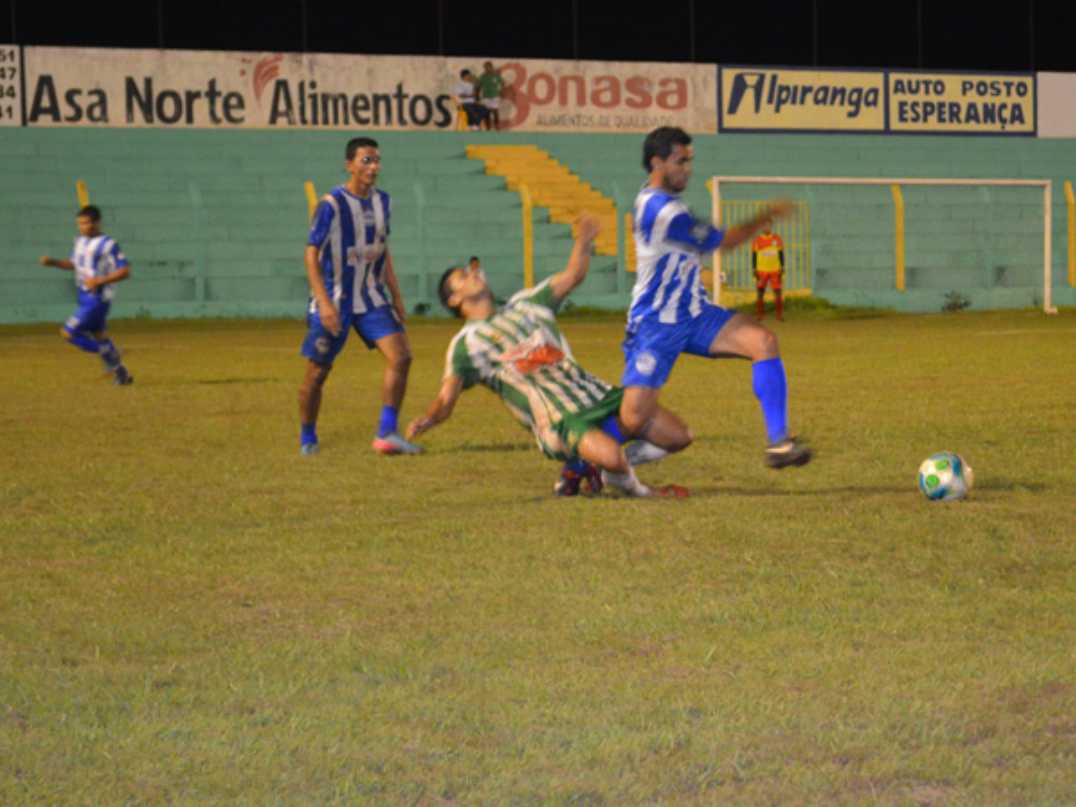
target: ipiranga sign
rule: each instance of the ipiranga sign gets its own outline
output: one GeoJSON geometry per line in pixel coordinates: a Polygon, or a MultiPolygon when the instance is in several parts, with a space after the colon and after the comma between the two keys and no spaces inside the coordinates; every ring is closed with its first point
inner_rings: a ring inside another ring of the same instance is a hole
{"type": "MultiPolygon", "coordinates": [[[[419,130],[452,129],[458,124],[453,89],[464,66],[480,73],[485,58],[402,57],[314,54],[25,47],[26,74],[25,124],[31,126],[80,126],[194,128],[274,128],[419,130]]],[[[716,78],[713,66],[537,60],[494,60],[505,81],[501,118],[510,128],[523,131],[648,131],[658,125],[676,125],[701,133],[716,132],[716,78]]]]}
{"type": "Polygon", "coordinates": [[[1036,131],[1036,82],[1034,74],[966,73],[876,70],[836,71],[784,68],[720,66],[719,71],[719,131],[754,131],[1034,135],[1036,131]]]}

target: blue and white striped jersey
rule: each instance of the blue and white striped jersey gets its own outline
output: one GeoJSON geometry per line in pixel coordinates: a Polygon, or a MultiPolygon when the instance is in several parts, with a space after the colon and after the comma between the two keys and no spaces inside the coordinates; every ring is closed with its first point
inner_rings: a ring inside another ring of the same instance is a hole
{"type": "Polygon", "coordinates": [[[634,205],[634,235],[636,251],[636,277],[628,319],[628,330],[647,318],[656,318],[661,324],[673,324],[686,321],[700,314],[708,297],[701,280],[701,257],[719,246],[725,234],[706,221],[695,218],[678,196],[657,188],[646,186],[639,192],[634,205]]]}
{"type": "Polygon", "coordinates": [[[74,280],[80,294],[90,294],[104,301],[110,301],[114,296],[116,283],[111,283],[98,287],[92,291],[87,290],[85,283],[88,278],[106,276],[118,269],[128,266],[128,261],[115,240],[103,234],[93,236],[81,236],[76,237],[70,259],[74,266],[74,280]]]}
{"type": "MultiPolygon", "coordinates": [[[[390,196],[376,187],[366,199],[356,196],[340,185],[323,197],[316,210],[307,244],[319,248],[322,277],[328,295],[340,311],[362,313],[391,304],[391,299],[382,282],[387,250],[387,239],[390,233],[390,196]]],[[[316,300],[311,295],[309,311],[316,314],[316,300]]]]}

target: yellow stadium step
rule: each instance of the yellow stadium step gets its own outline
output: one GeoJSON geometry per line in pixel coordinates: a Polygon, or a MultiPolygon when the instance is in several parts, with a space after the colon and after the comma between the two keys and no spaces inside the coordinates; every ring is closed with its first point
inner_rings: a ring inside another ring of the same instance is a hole
{"type": "Polygon", "coordinates": [[[467,158],[484,160],[487,174],[505,177],[508,190],[517,191],[525,185],[535,205],[548,208],[551,222],[573,225],[578,216],[585,212],[598,216],[602,223],[602,232],[595,244],[596,253],[602,255],[617,255],[617,219],[615,202],[586,183],[537,145],[506,145],[474,144],[466,147],[467,158]]]}

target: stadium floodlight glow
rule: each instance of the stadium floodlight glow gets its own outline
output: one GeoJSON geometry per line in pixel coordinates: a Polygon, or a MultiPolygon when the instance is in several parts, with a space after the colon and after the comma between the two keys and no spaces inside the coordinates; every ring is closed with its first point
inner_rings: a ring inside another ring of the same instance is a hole
{"type": "MultiPolygon", "coordinates": [[[[1052,303],[1052,181],[1048,179],[982,179],[960,178],[911,178],[907,177],[887,178],[851,177],[757,176],[714,176],[709,184],[711,191],[712,217],[715,226],[721,227],[721,184],[776,185],[916,186],[980,187],[1018,187],[1043,188],[1043,231],[1042,236],[1043,258],[1043,311],[1048,314],[1056,314],[1057,310],[1052,303]]],[[[719,250],[713,255],[714,301],[719,304],[722,284],[721,277],[721,254],[719,250]]]]}

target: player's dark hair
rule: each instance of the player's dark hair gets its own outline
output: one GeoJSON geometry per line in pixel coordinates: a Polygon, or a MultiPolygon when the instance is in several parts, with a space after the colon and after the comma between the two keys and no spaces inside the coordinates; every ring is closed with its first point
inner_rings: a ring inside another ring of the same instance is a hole
{"type": "Polygon", "coordinates": [[[77,217],[86,217],[95,222],[100,222],[101,218],[101,212],[99,208],[93,205],[88,205],[81,208],[77,213],[77,217]]]}
{"type": "Polygon", "coordinates": [[[377,141],[368,137],[357,137],[348,141],[345,153],[347,161],[351,161],[354,157],[357,151],[361,148],[379,148],[377,141]]]}
{"type": "Polygon", "coordinates": [[[468,263],[475,262],[479,262],[479,257],[474,255],[473,255],[469,258],[468,263]]]}
{"type": "Polygon", "coordinates": [[[659,127],[648,134],[644,141],[642,159],[643,168],[648,174],[652,169],[651,162],[652,158],[657,157],[667,159],[676,145],[687,146],[692,143],[692,139],[688,133],[679,127],[659,127]]]}
{"type": "Polygon", "coordinates": [[[460,78],[465,79],[468,75],[472,74],[470,70],[465,68],[466,69],[461,70],[460,74],[460,78]]]}
{"type": "Polygon", "coordinates": [[[455,316],[462,319],[462,314],[459,305],[455,306],[450,305],[449,301],[453,292],[448,283],[450,276],[460,267],[451,266],[444,271],[439,281],[438,288],[439,298],[443,306],[455,316]]]}

